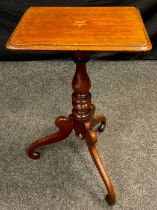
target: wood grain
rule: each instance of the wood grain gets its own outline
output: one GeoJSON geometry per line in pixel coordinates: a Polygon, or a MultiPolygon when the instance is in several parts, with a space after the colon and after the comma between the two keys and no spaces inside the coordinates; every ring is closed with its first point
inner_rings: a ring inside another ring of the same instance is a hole
{"type": "Polygon", "coordinates": [[[83,51],[107,51],[140,52],[151,51],[152,46],[147,33],[140,14],[138,10],[134,7],[32,7],[27,10],[8,41],[6,46],[8,49],[19,50],[62,50],[74,51],[78,50],[83,51]]]}
{"type": "Polygon", "coordinates": [[[104,129],[106,122],[105,116],[101,115],[95,115],[95,106],[91,102],[91,95],[89,91],[91,86],[90,77],[89,79],[88,73],[86,69],[86,64],[89,59],[89,54],[85,52],[75,52],[73,59],[76,64],[76,70],[72,82],[72,87],[74,91],[72,95],[72,107],[73,105],[72,114],[68,117],[58,117],[55,123],[59,130],[59,131],[46,137],[40,139],[36,141],[30,145],[27,151],[30,158],[35,159],[40,158],[40,154],[35,150],[45,145],[51,144],[62,140],[68,137],[74,128],[76,136],[82,139],[85,139],[90,153],[93,160],[99,172],[106,187],[108,193],[106,197],[106,201],[107,201],[109,205],[113,205],[115,203],[116,199],[114,188],[108,174],[103,165],[96,147],[97,139],[96,132],[93,128],[96,124],[101,123],[99,131],[102,132],[104,129]]]}
{"type": "Polygon", "coordinates": [[[40,154],[35,150],[45,145],[56,143],[56,142],[61,141],[68,137],[71,133],[73,129],[73,121],[72,116],[67,117],[61,116],[57,118],[55,122],[56,127],[60,128],[59,129],[57,132],[43,138],[41,138],[32,143],[29,147],[27,152],[28,152],[29,157],[33,159],[37,159],[40,158],[40,154]]]}
{"type": "Polygon", "coordinates": [[[88,129],[88,124],[87,127],[87,131],[86,129],[85,139],[90,153],[94,163],[95,163],[96,166],[105,185],[108,192],[107,196],[106,197],[106,201],[107,201],[109,205],[113,205],[115,203],[116,199],[115,191],[111,181],[107,172],[106,169],[105,169],[98,152],[96,146],[97,140],[97,136],[95,131],[91,128],[88,129]]]}

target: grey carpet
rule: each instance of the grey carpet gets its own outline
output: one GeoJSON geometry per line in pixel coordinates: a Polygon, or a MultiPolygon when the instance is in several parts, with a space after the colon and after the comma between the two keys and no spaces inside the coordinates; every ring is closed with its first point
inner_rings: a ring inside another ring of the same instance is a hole
{"type": "Polygon", "coordinates": [[[88,62],[88,71],[92,81],[92,86],[91,91],[93,95],[93,102],[97,108],[96,112],[105,114],[107,118],[107,126],[105,132],[98,135],[98,142],[97,146],[103,161],[108,172],[115,187],[117,195],[117,203],[112,207],[108,206],[104,199],[106,194],[106,189],[91,159],[86,146],[83,141],[77,140],[73,132],[67,140],[39,149],[42,156],[40,160],[33,160],[28,157],[25,150],[31,142],[40,137],[51,133],[56,130],[54,123],[55,117],[59,115],[68,115],[71,110],[71,81],[75,68],[75,63],[68,61],[43,61],[39,62],[1,62],[0,65],[0,210],[101,210],[105,209],[122,210],[157,210],[157,61],[128,61],[114,62],[92,61],[88,62]]]}

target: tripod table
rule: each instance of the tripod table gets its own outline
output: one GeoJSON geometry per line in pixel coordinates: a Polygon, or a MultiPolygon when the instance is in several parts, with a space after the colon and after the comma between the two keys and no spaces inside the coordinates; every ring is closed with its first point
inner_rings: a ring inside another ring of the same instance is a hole
{"type": "MultiPolygon", "coordinates": [[[[116,52],[145,53],[150,51],[152,46],[145,28],[139,11],[134,7],[30,7],[25,13],[7,43],[7,48],[11,50],[38,51],[65,51],[70,52],[73,56],[73,60],[76,64],[76,70],[72,82],[72,87],[73,91],[72,96],[72,113],[67,117],[61,116],[56,119],[55,123],[58,128],[58,132],[38,140],[31,144],[28,149],[28,155],[34,159],[38,159],[40,156],[36,149],[42,146],[60,141],[68,137],[73,129],[79,139],[85,139],[92,158],[106,186],[108,193],[106,197],[107,202],[112,206],[115,202],[116,198],[114,188],[104,167],[97,150],[96,146],[97,138],[95,126],[99,124],[98,131],[102,132],[105,129],[106,119],[104,115],[95,115],[95,107],[91,101],[91,95],[89,91],[91,86],[91,82],[86,69],[86,64],[90,57],[90,52],[116,52]]],[[[95,71],[99,71],[97,68],[95,71]]]]}

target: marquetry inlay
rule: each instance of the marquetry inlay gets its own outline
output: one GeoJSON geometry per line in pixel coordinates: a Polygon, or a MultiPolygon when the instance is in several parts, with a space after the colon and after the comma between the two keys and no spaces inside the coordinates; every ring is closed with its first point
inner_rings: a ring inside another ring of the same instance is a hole
{"type": "Polygon", "coordinates": [[[80,28],[83,26],[87,25],[86,20],[80,20],[82,21],[76,20],[74,24],[72,25],[75,25],[79,27],[80,28]]]}

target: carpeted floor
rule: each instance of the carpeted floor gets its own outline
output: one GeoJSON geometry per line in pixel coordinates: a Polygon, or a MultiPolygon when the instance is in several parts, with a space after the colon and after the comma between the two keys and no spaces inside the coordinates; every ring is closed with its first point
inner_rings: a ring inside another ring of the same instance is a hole
{"type": "Polygon", "coordinates": [[[56,130],[54,123],[54,119],[59,115],[66,115],[70,114],[71,108],[71,81],[75,68],[75,63],[68,61],[14,62],[1,62],[0,65],[0,210],[110,210],[157,210],[157,61],[114,61],[116,62],[95,61],[91,60],[88,64],[88,71],[92,81],[91,93],[93,94],[93,102],[97,108],[97,113],[105,114],[107,118],[107,126],[105,132],[98,135],[98,142],[97,146],[105,166],[115,187],[117,195],[117,203],[112,207],[108,206],[104,199],[106,194],[106,189],[91,159],[86,146],[83,141],[77,140],[73,132],[67,140],[39,149],[42,156],[40,160],[33,160],[28,157],[25,150],[31,142],[40,137],[51,133],[56,130]]]}

